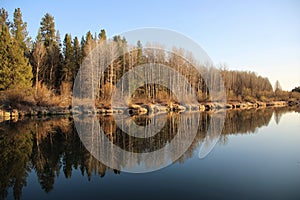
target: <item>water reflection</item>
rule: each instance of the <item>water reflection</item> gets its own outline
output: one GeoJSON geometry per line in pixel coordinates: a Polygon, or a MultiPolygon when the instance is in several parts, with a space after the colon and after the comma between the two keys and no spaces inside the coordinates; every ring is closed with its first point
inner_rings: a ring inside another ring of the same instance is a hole
{"type": "MultiPolygon", "coordinates": [[[[82,143],[75,129],[73,119],[69,118],[50,118],[48,119],[28,119],[16,122],[8,121],[0,123],[0,196],[2,200],[7,197],[9,189],[12,189],[13,193],[15,199],[20,199],[22,194],[22,188],[27,185],[28,173],[36,173],[41,188],[47,193],[54,189],[54,185],[56,178],[63,172],[64,178],[72,178],[72,170],[80,170],[82,175],[87,177],[90,180],[93,175],[105,176],[107,170],[111,171],[115,173],[120,173],[120,171],[112,169],[95,159],[86,149],[82,143]]],[[[123,133],[111,116],[100,116],[98,119],[102,125],[106,137],[121,148],[129,152],[150,152],[162,148],[170,141],[174,138],[178,130],[178,122],[181,120],[185,129],[188,130],[190,118],[197,116],[199,119],[199,124],[196,136],[187,151],[176,162],[182,163],[186,160],[193,156],[200,144],[204,142],[211,117],[211,113],[207,112],[200,113],[184,114],[169,114],[161,132],[157,136],[147,139],[136,138],[123,133]]],[[[276,123],[280,123],[280,119],[283,114],[290,111],[293,108],[282,108],[268,109],[248,110],[231,110],[226,113],[226,118],[222,134],[219,143],[226,144],[228,135],[233,134],[244,134],[255,133],[259,127],[268,125],[273,114],[276,123]]],[[[141,126],[158,119],[155,116],[149,117],[142,116],[131,119],[141,126]]],[[[213,133],[208,140],[214,140],[213,133]]],[[[186,132],[181,134],[188,134],[187,130],[186,132]]],[[[180,148],[180,142],[177,147],[180,148]]]]}
{"type": "Polygon", "coordinates": [[[84,116],[74,117],[75,124],[82,142],[92,155],[107,166],[116,169],[129,172],[147,172],[167,166],[178,159],[183,154],[180,152],[185,152],[193,141],[197,133],[197,129],[199,122],[199,118],[202,114],[196,112],[192,113],[187,113],[183,115],[174,113],[160,115],[144,116],[138,116],[130,117],[123,115],[118,117],[108,116],[92,117],[84,116]],[[125,130],[132,132],[139,132],[139,135],[151,135],[149,129],[131,122],[137,121],[141,124],[145,124],[151,121],[159,127],[163,127],[155,135],[148,137],[135,137],[122,131],[125,130]]]}

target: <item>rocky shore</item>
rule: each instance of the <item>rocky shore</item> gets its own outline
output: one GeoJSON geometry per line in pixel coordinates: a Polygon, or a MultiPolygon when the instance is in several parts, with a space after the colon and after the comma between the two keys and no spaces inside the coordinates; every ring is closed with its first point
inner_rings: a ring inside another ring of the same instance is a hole
{"type": "Polygon", "coordinates": [[[90,114],[94,113],[101,114],[126,113],[132,115],[152,114],[157,113],[177,112],[196,111],[205,111],[225,109],[249,109],[253,108],[276,107],[280,107],[289,106],[300,105],[300,101],[289,101],[291,102],[283,101],[275,101],[271,102],[257,102],[253,103],[249,102],[228,102],[227,104],[223,104],[212,102],[207,102],[199,104],[180,105],[171,103],[172,104],[133,104],[126,108],[122,108],[106,109],[102,108],[96,109],[83,106],[71,108],[72,107],[32,107],[29,109],[24,110],[10,109],[0,109],[0,121],[9,120],[16,120],[25,116],[39,116],[37,117],[56,115],[86,114],[90,114]]]}

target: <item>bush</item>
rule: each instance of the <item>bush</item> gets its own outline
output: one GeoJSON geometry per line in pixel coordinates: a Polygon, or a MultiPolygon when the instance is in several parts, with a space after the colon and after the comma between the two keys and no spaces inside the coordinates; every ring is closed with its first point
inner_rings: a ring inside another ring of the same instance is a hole
{"type": "Polygon", "coordinates": [[[37,90],[35,91],[34,98],[35,102],[37,106],[58,106],[60,105],[62,101],[60,97],[55,95],[54,91],[53,90],[49,90],[46,86],[42,84],[38,84],[37,86],[37,90]]]}
{"type": "Polygon", "coordinates": [[[292,92],[296,92],[300,93],[300,86],[296,87],[293,89],[292,88],[292,92]]]}
{"type": "Polygon", "coordinates": [[[281,91],[279,90],[275,92],[275,97],[274,95],[275,100],[280,101],[288,101],[289,99],[289,95],[290,97],[289,92],[285,91],[281,91]]]}
{"type": "Polygon", "coordinates": [[[255,103],[256,101],[257,100],[253,97],[251,96],[247,96],[243,98],[245,99],[244,100],[247,102],[255,103]]]}
{"type": "Polygon", "coordinates": [[[269,99],[262,95],[263,96],[260,96],[258,100],[259,100],[263,102],[268,102],[269,100],[269,99]]]}
{"type": "Polygon", "coordinates": [[[71,105],[72,97],[72,86],[71,82],[62,82],[60,89],[60,105],[63,106],[69,106],[71,105]]]}
{"type": "Polygon", "coordinates": [[[300,100],[300,93],[298,92],[292,92],[291,94],[291,98],[295,100],[300,100]]]}
{"type": "Polygon", "coordinates": [[[0,103],[3,107],[8,109],[13,108],[21,109],[23,106],[30,106],[34,105],[34,100],[32,97],[32,92],[33,94],[32,88],[25,88],[27,89],[21,88],[13,88],[15,89],[10,89],[5,91],[1,91],[0,103]]]}

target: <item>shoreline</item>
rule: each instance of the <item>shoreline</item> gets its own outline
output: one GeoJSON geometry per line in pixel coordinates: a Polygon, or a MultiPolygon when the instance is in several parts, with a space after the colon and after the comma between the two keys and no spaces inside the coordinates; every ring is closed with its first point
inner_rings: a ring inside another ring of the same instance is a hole
{"type": "Polygon", "coordinates": [[[118,113],[119,114],[125,113],[131,115],[147,115],[159,113],[178,112],[178,113],[185,112],[196,111],[200,112],[207,111],[228,110],[235,109],[239,110],[259,108],[275,107],[300,106],[300,101],[273,101],[271,102],[229,102],[225,104],[221,104],[216,102],[205,102],[194,104],[183,105],[170,103],[170,104],[165,103],[161,104],[133,104],[128,107],[117,108],[113,109],[101,108],[96,109],[96,110],[92,108],[90,109],[82,107],[81,108],[77,107],[71,108],[71,106],[67,107],[54,106],[52,107],[42,107],[36,106],[32,107],[22,110],[12,109],[8,110],[0,109],[0,122],[10,120],[17,120],[21,119],[26,116],[34,116],[41,117],[46,116],[69,115],[92,114],[109,115],[118,113]]]}

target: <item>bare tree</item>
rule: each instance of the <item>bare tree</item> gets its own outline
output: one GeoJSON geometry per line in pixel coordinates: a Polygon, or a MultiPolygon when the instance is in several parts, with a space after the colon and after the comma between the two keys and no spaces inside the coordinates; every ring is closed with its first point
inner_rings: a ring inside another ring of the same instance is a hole
{"type": "Polygon", "coordinates": [[[44,45],[43,42],[40,41],[36,43],[34,50],[32,54],[33,63],[36,71],[35,76],[35,94],[37,94],[39,79],[39,74],[41,70],[44,65],[45,61],[46,50],[44,45]]]}

